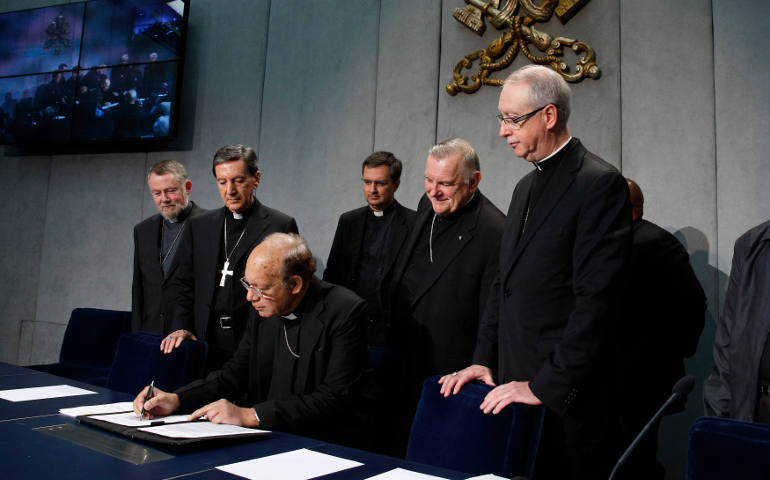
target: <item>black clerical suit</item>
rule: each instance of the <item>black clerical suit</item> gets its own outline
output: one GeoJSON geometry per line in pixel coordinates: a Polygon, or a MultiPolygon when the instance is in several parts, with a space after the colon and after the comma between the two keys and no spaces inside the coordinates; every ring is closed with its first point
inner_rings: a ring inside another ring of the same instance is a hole
{"type": "Polygon", "coordinates": [[[384,346],[384,327],[382,323],[379,293],[381,281],[393,267],[403,247],[414,222],[415,211],[405,207],[395,201],[384,212],[383,217],[377,217],[368,205],[343,213],[340,217],[324,274],[323,280],[349,288],[366,300],[369,306],[369,319],[371,323],[366,333],[369,345],[384,346]],[[367,231],[367,224],[373,225],[388,222],[372,235],[373,232],[367,231]],[[363,265],[370,261],[373,265],[363,265]]]}
{"type": "Polygon", "coordinates": [[[403,352],[404,368],[400,379],[402,383],[405,421],[409,424],[424,380],[428,376],[460,369],[469,364],[472,357],[479,320],[495,277],[504,216],[478,189],[466,205],[445,217],[435,215],[429,198],[425,194],[419,202],[415,225],[405,245],[405,252],[396,265],[391,286],[391,300],[387,305],[394,333],[388,342],[396,349],[403,352]],[[433,263],[429,259],[432,247],[433,263]]]}
{"type": "Polygon", "coordinates": [[[529,195],[538,173],[534,171],[526,175],[514,189],[501,244],[499,274],[479,329],[479,340],[473,362],[496,370],[496,382],[528,381],[532,392],[546,405],[547,413],[536,469],[544,478],[552,478],[546,467],[570,466],[574,478],[607,478],[619,450],[612,437],[618,427],[617,417],[611,413],[613,386],[613,358],[609,343],[614,323],[619,321],[617,302],[621,292],[623,275],[631,245],[631,215],[626,181],[615,168],[586,150],[574,137],[550,161],[553,168],[546,184],[536,183],[538,198],[528,213],[529,195]]]}
{"type": "MultiPolygon", "coordinates": [[[[624,406],[621,415],[626,436],[626,445],[630,443],[671,394],[673,386],[685,373],[684,359],[695,354],[705,320],[706,302],[705,294],[689,262],[689,255],[681,243],[672,234],[655,224],[640,218],[633,222],[633,244],[628,273],[628,285],[624,293],[618,343],[620,384],[624,406]]],[[[656,423],[624,467],[624,478],[637,478],[646,480],[663,479],[666,472],[657,460],[658,427],[656,423]]],[[[670,412],[683,410],[681,405],[670,412]]]]}
{"type": "Polygon", "coordinates": [[[364,336],[366,303],[347,289],[327,283],[314,277],[296,312],[297,318],[291,321],[279,316],[261,318],[252,309],[243,339],[233,357],[221,370],[178,390],[181,412],[190,412],[217,399],[225,398],[241,406],[254,408],[260,420],[260,428],[282,430],[337,443],[354,444],[360,432],[361,413],[364,407],[358,399],[365,382],[366,347],[364,336]],[[284,327],[289,326],[291,334],[285,334],[284,327]],[[291,351],[300,357],[294,358],[291,351]]]}
{"type": "MultiPolygon", "coordinates": [[[[232,330],[232,352],[243,334],[250,305],[246,299],[246,292],[238,282],[244,274],[246,261],[251,250],[270,234],[275,232],[298,233],[295,220],[283,213],[263,205],[255,198],[249,211],[244,213],[243,235],[238,242],[237,236],[232,234],[228,240],[229,268],[233,273],[225,276],[225,299],[218,298],[223,267],[225,217],[230,226],[235,222],[232,212],[223,207],[192,218],[180,239],[178,272],[171,284],[175,302],[171,326],[171,332],[181,329],[191,331],[201,340],[211,340],[210,325],[220,325],[215,317],[219,300],[230,304],[228,325],[232,330]]],[[[209,362],[210,369],[215,369],[222,365],[214,365],[209,362]]]]}
{"type": "MultiPolygon", "coordinates": [[[[134,227],[134,262],[132,292],[132,331],[140,330],[163,334],[170,333],[167,317],[172,311],[171,307],[172,302],[168,292],[168,286],[172,277],[176,273],[177,264],[175,252],[178,247],[178,240],[170,243],[168,259],[161,255],[161,247],[164,219],[159,213],[142,221],[134,227]],[[164,263],[163,269],[160,262],[164,263]]],[[[190,201],[191,209],[181,221],[183,228],[189,218],[207,212],[190,201]]]]}

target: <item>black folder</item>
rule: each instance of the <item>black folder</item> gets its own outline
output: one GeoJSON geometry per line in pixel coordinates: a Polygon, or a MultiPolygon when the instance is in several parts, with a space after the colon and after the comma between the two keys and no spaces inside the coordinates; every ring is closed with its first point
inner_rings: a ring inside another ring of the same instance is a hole
{"type": "MultiPolygon", "coordinates": [[[[270,435],[271,431],[261,430],[256,430],[239,434],[218,435],[196,438],[174,438],[156,434],[156,433],[138,430],[146,427],[133,427],[121,425],[93,418],[91,415],[82,415],[75,418],[78,422],[89,425],[136,440],[145,441],[168,445],[186,445],[221,440],[232,440],[248,438],[249,439],[270,435]]],[[[162,421],[158,421],[157,425],[149,425],[152,426],[163,425],[162,421]]]]}

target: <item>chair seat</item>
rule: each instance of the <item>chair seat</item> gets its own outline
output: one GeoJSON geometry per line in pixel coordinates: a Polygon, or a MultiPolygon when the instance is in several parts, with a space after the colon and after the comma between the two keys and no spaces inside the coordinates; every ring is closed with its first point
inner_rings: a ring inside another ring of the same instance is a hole
{"type": "Polygon", "coordinates": [[[160,346],[163,336],[154,333],[142,332],[134,332],[121,335],[107,382],[107,388],[127,393],[136,394],[153,380],[155,386],[165,391],[171,392],[188,383],[203,376],[208,348],[207,343],[202,341],[184,341],[168,355],[160,352],[160,346]]]}
{"type": "Polygon", "coordinates": [[[28,366],[32,369],[96,385],[104,386],[112,363],[119,337],[123,334],[130,331],[131,312],[88,308],[77,308],[72,311],[62,342],[58,363],[28,366]]]}
{"type": "Polygon", "coordinates": [[[764,480],[770,477],[770,428],[770,424],[763,424],[716,417],[702,417],[696,421],[689,431],[687,480],[721,480],[725,479],[764,480]]]}
{"type": "Polygon", "coordinates": [[[491,473],[509,478],[516,475],[531,477],[544,413],[544,408],[520,404],[512,404],[496,415],[485,414],[478,408],[491,387],[481,384],[468,384],[456,395],[445,398],[440,393],[439,376],[427,378],[424,384],[422,394],[413,423],[408,446],[406,459],[477,475],[491,473]]]}

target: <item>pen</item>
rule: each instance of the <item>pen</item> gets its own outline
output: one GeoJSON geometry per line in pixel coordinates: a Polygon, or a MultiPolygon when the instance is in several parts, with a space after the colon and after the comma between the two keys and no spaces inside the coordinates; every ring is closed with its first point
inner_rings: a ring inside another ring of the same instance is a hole
{"type": "Polygon", "coordinates": [[[152,380],[149,387],[148,391],[143,404],[142,407],[139,419],[140,421],[144,416],[145,412],[144,403],[146,403],[152,396],[153,391],[154,387],[154,380],[152,380]]]}

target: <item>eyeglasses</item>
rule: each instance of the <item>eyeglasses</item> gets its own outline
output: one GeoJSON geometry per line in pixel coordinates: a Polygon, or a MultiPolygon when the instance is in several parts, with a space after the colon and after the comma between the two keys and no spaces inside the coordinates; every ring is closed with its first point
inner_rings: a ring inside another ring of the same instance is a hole
{"type": "Polygon", "coordinates": [[[505,117],[501,114],[497,114],[496,116],[501,123],[505,123],[506,126],[515,130],[522,128],[524,122],[533,116],[537,113],[545,108],[551,104],[546,104],[526,114],[522,115],[518,117],[505,117]]]}
{"type": "Polygon", "coordinates": [[[241,285],[248,291],[250,291],[256,295],[258,300],[265,298],[269,298],[271,297],[264,292],[275,286],[277,282],[264,289],[261,289],[251,285],[248,283],[244,276],[240,280],[241,285]]]}

